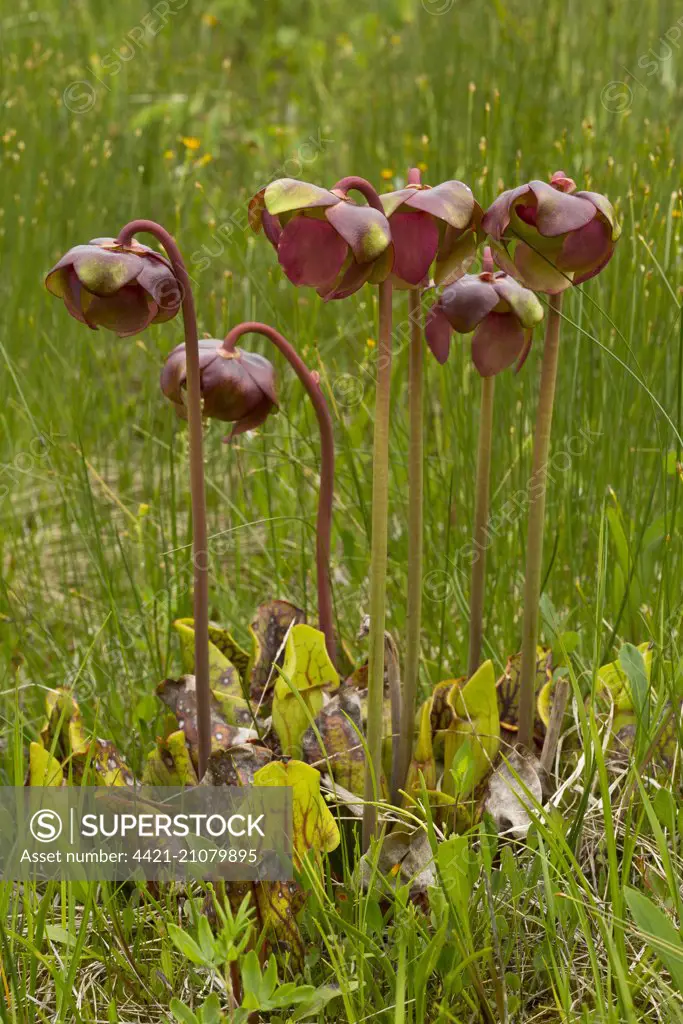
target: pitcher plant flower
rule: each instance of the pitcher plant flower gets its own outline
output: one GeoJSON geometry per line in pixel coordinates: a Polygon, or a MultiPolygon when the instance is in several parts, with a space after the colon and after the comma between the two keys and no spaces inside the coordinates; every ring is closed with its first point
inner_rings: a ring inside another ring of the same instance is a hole
{"type": "Polygon", "coordinates": [[[405,188],[379,196],[389,221],[394,251],[394,261],[391,273],[392,284],[397,288],[425,287],[428,282],[430,269],[434,263],[434,280],[437,285],[449,282],[464,274],[474,260],[481,233],[482,210],[467,185],[457,180],[450,180],[432,187],[422,183],[419,169],[411,168],[405,188]]]}
{"type": "Polygon", "coordinates": [[[427,342],[438,363],[446,363],[450,350],[452,332],[472,335],[471,349],[474,365],[483,378],[493,377],[516,362],[518,371],[527,357],[531,342],[533,328],[543,319],[543,306],[532,291],[524,287],[513,277],[502,271],[495,272],[489,255],[486,255],[486,269],[479,274],[468,274],[445,288],[428,314],[425,331],[427,342]]]}
{"type": "Polygon", "coordinates": [[[529,288],[550,294],[558,294],[571,286],[583,283],[598,274],[611,259],[621,230],[611,203],[604,195],[588,191],[576,191],[576,183],[561,170],[553,174],[549,183],[536,180],[504,192],[490,206],[483,218],[482,227],[491,237],[496,261],[501,268],[517,278],[529,288]]]}
{"type": "MultiPolygon", "coordinates": [[[[271,363],[262,356],[237,349],[228,352],[220,339],[201,339],[199,345],[200,382],[204,417],[232,423],[233,428],[228,440],[234,439],[237,435],[260,426],[278,405],[275,387],[275,373],[271,363]]],[[[179,344],[168,356],[160,377],[161,389],[183,420],[187,418],[185,395],[187,380],[187,358],[184,344],[179,344]]]]}
{"type": "Polygon", "coordinates": [[[576,183],[561,170],[554,173],[549,184],[536,180],[504,193],[497,198],[484,216],[483,227],[490,234],[497,263],[529,286],[550,296],[542,365],[534,440],[533,465],[529,486],[529,513],[525,579],[519,714],[519,742],[529,749],[533,738],[534,686],[542,565],[548,458],[559,353],[562,295],[569,286],[583,283],[598,274],[610,261],[621,231],[614,210],[607,197],[597,193],[576,191],[576,183]]]}
{"type": "Polygon", "coordinates": [[[198,764],[200,778],[205,772],[211,746],[211,722],[209,676],[208,602],[208,553],[203,464],[202,417],[199,372],[199,354],[196,315],[190,281],[181,253],[173,237],[157,222],[141,219],[127,223],[116,239],[100,238],[69,250],[47,275],[46,286],[51,293],[63,299],[67,309],[77,320],[93,328],[103,326],[124,337],[137,333],[151,324],[170,320],[182,306],[187,357],[187,407],[189,424],[190,474],[192,511],[194,582],[195,668],[198,715],[198,764]],[[145,231],[154,236],[164,248],[167,258],[136,241],[134,234],[145,231]]]}
{"type": "Polygon", "coordinates": [[[492,452],[495,375],[516,362],[519,371],[529,351],[533,329],[543,318],[543,308],[536,295],[503,272],[495,272],[491,251],[487,246],[484,253],[481,274],[467,275],[445,289],[427,317],[426,334],[430,348],[440,362],[444,362],[449,354],[452,331],[464,334],[472,332],[472,359],[482,379],[478,443],[470,601],[468,677],[472,676],[480,665],[482,644],[490,481],[492,452]]]}
{"type": "Polygon", "coordinates": [[[53,295],[62,298],[67,309],[76,319],[95,330],[100,326],[114,331],[121,337],[137,334],[150,324],[168,321],[178,313],[182,299],[181,290],[169,260],[151,248],[132,239],[126,246],[112,238],[96,238],[86,244],[74,246],[58,261],[46,277],[46,287],[53,295]]]}
{"type": "Polygon", "coordinates": [[[331,190],[290,178],[273,181],[252,199],[249,208],[250,224],[257,233],[263,228],[265,235],[277,252],[278,260],[287,278],[295,285],[314,287],[325,300],[343,298],[354,293],[367,282],[378,283],[386,278],[391,270],[393,255],[389,225],[381,204],[360,205],[348,196],[348,190],[336,186],[331,190]]]}

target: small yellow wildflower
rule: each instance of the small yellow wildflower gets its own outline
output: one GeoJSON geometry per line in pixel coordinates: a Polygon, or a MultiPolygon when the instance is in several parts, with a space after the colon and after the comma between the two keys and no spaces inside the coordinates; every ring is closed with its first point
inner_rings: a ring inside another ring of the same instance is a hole
{"type": "Polygon", "coordinates": [[[189,137],[181,136],[180,140],[186,148],[192,151],[195,151],[199,149],[201,145],[200,139],[193,137],[189,137]]]}
{"type": "Polygon", "coordinates": [[[394,175],[393,169],[385,168],[381,172],[381,178],[386,181],[388,181],[392,179],[394,175]]]}
{"type": "Polygon", "coordinates": [[[174,151],[173,151],[169,149],[164,152],[163,156],[165,160],[171,160],[173,159],[175,155],[174,151]]]}
{"type": "Polygon", "coordinates": [[[215,28],[218,23],[218,18],[214,15],[207,12],[202,15],[202,20],[203,24],[211,28],[215,28]]]}

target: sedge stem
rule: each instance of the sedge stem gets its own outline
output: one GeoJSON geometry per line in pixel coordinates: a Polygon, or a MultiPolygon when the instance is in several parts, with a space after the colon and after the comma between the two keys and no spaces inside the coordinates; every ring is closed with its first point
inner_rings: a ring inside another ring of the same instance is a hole
{"type": "Polygon", "coordinates": [[[369,756],[365,777],[363,827],[363,847],[366,851],[377,831],[377,812],[375,804],[378,799],[381,776],[383,717],[386,589],[388,516],[390,402],[392,349],[392,285],[388,280],[379,285],[379,334],[373,452],[372,530],[371,543],[370,592],[369,610],[370,614],[368,678],[367,744],[369,756]]]}
{"type": "Polygon", "coordinates": [[[318,375],[310,371],[291,344],[274,328],[259,322],[244,322],[231,329],[224,339],[223,348],[227,351],[233,351],[239,338],[248,333],[256,333],[266,338],[277,347],[292,367],[309,395],[317,418],[321,441],[321,464],[316,536],[316,564],[319,626],[324,635],[328,654],[332,662],[336,664],[336,642],[333,624],[333,611],[330,570],[331,536],[334,487],[334,463],[335,459],[333,425],[329,409],[320,386],[318,375]]]}
{"type": "Polygon", "coordinates": [[[393,742],[398,742],[397,777],[392,780],[392,800],[396,804],[399,798],[399,792],[407,777],[412,753],[419,673],[422,599],[423,549],[423,479],[424,475],[423,404],[423,366],[424,362],[420,289],[414,289],[409,292],[410,339],[408,391],[409,413],[408,495],[408,544],[406,649],[400,734],[393,742]]]}
{"type": "Polygon", "coordinates": [[[547,469],[559,352],[562,293],[550,297],[542,363],[534,442],[532,474],[529,483],[529,509],[524,597],[524,605],[520,683],[518,741],[525,748],[532,749],[535,712],[535,691],[540,593],[542,577],[543,543],[547,480],[547,469]]]}
{"type": "Polygon", "coordinates": [[[472,567],[470,602],[470,622],[469,639],[468,678],[472,676],[480,664],[483,633],[483,616],[485,589],[486,557],[488,533],[489,505],[495,377],[491,376],[482,378],[477,465],[474,536],[475,556],[472,567]]]}
{"type": "Polygon", "coordinates": [[[211,750],[211,695],[209,678],[208,583],[209,564],[203,456],[202,407],[197,320],[190,279],[180,251],[174,238],[159,224],[150,220],[140,219],[129,222],[118,235],[118,243],[127,245],[136,233],[145,232],[154,236],[165,249],[181,291],[186,355],[186,384],[189,442],[190,483],[192,517],[194,582],[193,605],[194,643],[198,742],[198,775],[201,780],[205,772],[211,750]]]}

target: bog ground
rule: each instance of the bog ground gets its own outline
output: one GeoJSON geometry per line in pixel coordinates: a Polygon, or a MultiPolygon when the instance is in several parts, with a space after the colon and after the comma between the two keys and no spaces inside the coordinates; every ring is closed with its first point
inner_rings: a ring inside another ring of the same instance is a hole
{"type": "MultiPolygon", "coordinates": [[[[661,685],[679,698],[683,495],[682,171],[683,11],[670,1],[377,0],[371,5],[270,0],[176,0],[148,5],[18,0],[0,10],[0,557],[0,783],[22,784],[28,746],[43,725],[46,689],[72,687],[89,729],[112,740],[138,774],[165,716],[154,687],[180,667],[172,620],[191,614],[187,435],[158,390],[163,359],[183,337],[179,319],[128,340],[82,328],[44,291],[43,275],[72,244],[115,234],[132,217],[154,217],[175,234],[195,282],[202,335],[220,338],[241,319],[267,320],[292,341],[319,376],[334,417],[337,469],[332,568],[337,631],[352,664],[367,653],[357,633],[367,606],[377,306],[374,288],[327,306],[313,292],[288,285],[269,247],[248,229],[248,199],[272,178],[297,177],[329,187],[344,174],[364,175],[383,191],[400,186],[410,165],[420,165],[425,182],[463,179],[486,208],[501,190],[562,168],[583,187],[610,196],[624,230],[610,267],[566,298],[546,515],[542,634],[549,646],[571,637],[572,677],[579,688],[627,642],[653,642],[661,685]]],[[[441,882],[429,904],[414,905],[405,890],[363,893],[341,854],[326,888],[310,892],[301,922],[307,948],[304,976],[278,978],[320,988],[320,1002],[303,1018],[293,1006],[261,1010],[264,1020],[479,1021],[483,1001],[510,1021],[681,1021],[680,756],[664,782],[608,773],[596,732],[553,815],[517,847],[476,831],[469,839],[470,874],[441,882]],[[630,891],[643,892],[662,914],[644,930],[630,891]],[[672,928],[652,943],[663,915],[672,928]]],[[[196,1010],[215,991],[204,1022],[218,1020],[230,974],[219,952],[197,964],[173,940],[174,925],[197,937],[205,894],[62,883],[40,889],[0,885],[0,1014],[4,1021],[167,1021],[172,996],[196,1010]]],[[[254,337],[249,347],[274,358],[282,411],[228,448],[218,423],[205,432],[212,616],[244,643],[254,610],[267,597],[285,597],[314,616],[318,440],[312,411],[287,364],[254,337]]],[[[426,361],[425,565],[420,694],[467,671],[467,615],[480,388],[466,339],[455,337],[447,365],[426,361]]],[[[541,349],[539,333],[523,371],[497,380],[484,648],[499,674],[520,644],[527,491],[541,349]]],[[[407,530],[407,296],[396,293],[394,323],[387,627],[404,650],[407,530]]]]}

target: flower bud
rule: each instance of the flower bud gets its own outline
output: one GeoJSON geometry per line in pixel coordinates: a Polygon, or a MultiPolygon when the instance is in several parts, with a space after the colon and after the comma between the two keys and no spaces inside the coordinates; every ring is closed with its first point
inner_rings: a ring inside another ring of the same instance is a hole
{"type": "MultiPolygon", "coordinates": [[[[199,341],[200,386],[203,402],[203,412],[206,417],[234,424],[229,440],[241,433],[259,426],[278,405],[275,387],[275,375],[273,365],[262,356],[237,349],[226,351],[221,340],[204,339],[199,341]]],[[[172,403],[181,417],[186,419],[185,394],[187,371],[185,344],[179,344],[168,356],[160,378],[161,391],[172,403]]]]}
{"type": "Polygon", "coordinates": [[[124,246],[110,238],[97,238],[85,245],[75,246],[64,255],[46,276],[46,287],[53,295],[62,298],[67,309],[76,319],[94,329],[105,327],[122,337],[139,333],[150,324],[168,321],[178,313],[182,302],[181,288],[168,260],[158,252],[133,240],[124,246]]]}
{"type": "Polygon", "coordinates": [[[610,260],[621,230],[611,203],[602,195],[591,192],[575,192],[576,184],[559,170],[552,176],[550,184],[536,180],[502,193],[494,202],[484,216],[482,226],[491,237],[496,262],[505,271],[530,288],[550,294],[558,294],[573,284],[580,284],[599,273],[610,260]]]}

